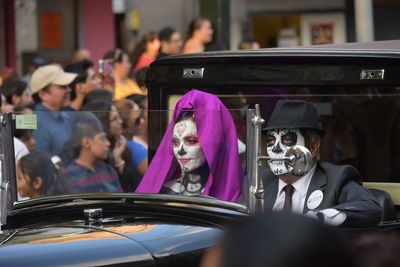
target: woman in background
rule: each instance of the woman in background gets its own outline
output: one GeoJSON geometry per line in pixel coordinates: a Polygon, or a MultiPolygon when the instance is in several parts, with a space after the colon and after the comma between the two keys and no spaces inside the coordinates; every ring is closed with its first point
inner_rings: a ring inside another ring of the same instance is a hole
{"type": "Polygon", "coordinates": [[[132,53],[132,62],[134,71],[136,72],[140,69],[148,66],[156,59],[161,45],[160,41],[156,32],[149,32],[144,34],[141,40],[136,45],[132,53]]]}
{"type": "Polygon", "coordinates": [[[136,82],[129,77],[131,70],[132,65],[130,61],[129,57],[127,53],[121,49],[118,48],[109,52],[104,56],[104,60],[111,63],[112,69],[105,68],[105,73],[110,72],[114,80],[114,96],[115,100],[119,100],[124,98],[129,95],[134,94],[143,94],[143,91],[139,87],[136,82]]]}
{"type": "Polygon", "coordinates": [[[213,35],[213,29],[211,23],[208,19],[202,18],[196,18],[189,24],[188,38],[185,43],[183,49],[183,53],[197,53],[206,51],[206,45],[212,41],[213,35]]]}
{"type": "Polygon", "coordinates": [[[138,105],[134,102],[128,99],[122,99],[124,100],[116,101],[115,105],[121,117],[122,121],[123,134],[127,140],[126,144],[130,151],[132,156],[134,165],[143,176],[147,169],[148,162],[147,149],[143,146],[137,142],[133,141],[133,137],[141,131],[140,127],[143,119],[142,112],[138,105]]]}

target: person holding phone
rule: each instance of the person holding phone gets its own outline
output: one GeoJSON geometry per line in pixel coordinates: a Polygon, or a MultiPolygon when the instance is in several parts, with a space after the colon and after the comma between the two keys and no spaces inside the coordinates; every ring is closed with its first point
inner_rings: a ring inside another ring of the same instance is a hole
{"type": "Polygon", "coordinates": [[[130,79],[129,76],[132,66],[129,57],[127,53],[121,49],[118,48],[114,50],[107,53],[104,57],[104,62],[103,69],[104,73],[109,72],[114,79],[114,96],[115,100],[119,100],[123,99],[129,95],[134,94],[144,94],[144,93],[134,80],[130,79]],[[111,67],[109,62],[112,62],[112,69],[111,67]]]}

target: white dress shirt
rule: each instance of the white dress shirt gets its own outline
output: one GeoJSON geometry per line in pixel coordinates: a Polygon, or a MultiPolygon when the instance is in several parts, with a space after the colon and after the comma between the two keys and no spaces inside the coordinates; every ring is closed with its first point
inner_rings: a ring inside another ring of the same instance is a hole
{"type": "MultiPolygon", "coordinates": [[[[292,196],[292,212],[303,214],[304,205],[307,192],[309,186],[311,181],[311,179],[315,172],[316,163],[312,168],[307,174],[296,181],[292,185],[295,189],[292,196]]],[[[287,184],[279,178],[278,189],[278,193],[277,198],[273,206],[273,211],[278,211],[282,210],[284,205],[285,199],[285,193],[283,189],[287,184]]]]}
{"type": "MultiPolygon", "coordinates": [[[[307,174],[296,181],[292,185],[295,189],[292,196],[292,212],[303,214],[307,193],[313,175],[314,175],[316,167],[316,163],[312,168],[307,174]]],[[[324,222],[331,225],[339,225],[343,223],[346,218],[346,214],[335,209],[326,209],[320,211],[324,216],[324,222]]],[[[277,197],[273,206],[273,211],[279,211],[283,209],[285,200],[285,196],[286,194],[283,189],[287,184],[279,178],[278,188],[278,192],[277,197]]],[[[313,218],[318,219],[314,211],[308,211],[305,215],[313,218]]]]}

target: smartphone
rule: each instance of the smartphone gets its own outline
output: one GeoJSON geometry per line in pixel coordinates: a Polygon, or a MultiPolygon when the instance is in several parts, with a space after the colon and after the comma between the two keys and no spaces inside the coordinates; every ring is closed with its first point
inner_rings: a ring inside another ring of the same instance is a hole
{"type": "Polygon", "coordinates": [[[113,71],[113,60],[111,59],[99,59],[98,63],[99,65],[99,73],[107,74],[111,74],[113,71]]]}

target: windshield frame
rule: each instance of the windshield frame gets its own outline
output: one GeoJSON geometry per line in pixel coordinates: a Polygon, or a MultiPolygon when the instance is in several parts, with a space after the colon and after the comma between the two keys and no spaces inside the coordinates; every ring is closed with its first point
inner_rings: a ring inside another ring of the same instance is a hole
{"type": "Polygon", "coordinates": [[[11,211],[14,203],[17,202],[16,174],[15,163],[14,148],[14,144],[12,126],[12,120],[15,119],[15,114],[11,113],[8,113],[0,115],[0,131],[1,141],[0,148],[2,152],[1,155],[1,209],[1,223],[2,225],[6,224],[8,215],[11,211]]]}

